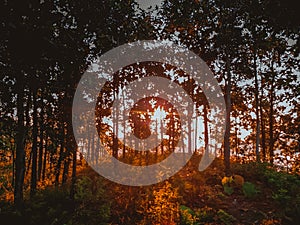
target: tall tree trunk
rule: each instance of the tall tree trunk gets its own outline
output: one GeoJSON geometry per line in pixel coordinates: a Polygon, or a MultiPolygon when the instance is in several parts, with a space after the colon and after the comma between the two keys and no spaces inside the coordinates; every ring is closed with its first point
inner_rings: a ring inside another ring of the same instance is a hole
{"type": "Polygon", "coordinates": [[[41,108],[40,117],[39,126],[40,130],[39,137],[40,138],[39,143],[39,150],[38,167],[38,181],[42,180],[41,179],[42,170],[43,162],[43,158],[44,140],[44,108],[43,97],[41,97],[41,108]]]}
{"type": "MultiPolygon", "coordinates": [[[[91,157],[92,165],[95,165],[95,157],[96,159],[95,154],[95,135],[93,134],[91,138],[92,139],[91,142],[92,143],[91,150],[91,157]]],[[[72,152],[73,150],[73,146],[69,146],[72,148],[72,152]]],[[[68,134],[69,138],[71,138],[73,137],[69,137],[71,136],[69,135],[68,134]]],[[[71,139],[68,140],[71,141],[71,139]]],[[[71,145],[71,143],[69,144],[71,145]]]]}
{"type": "MultiPolygon", "coordinates": [[[[75,90],[69,89],[67,91],[67,99],[65,115],[67,126],[67,131],[66,135],[67,139],[67,143],[66,141],[68,155],[67,160],[64,165],[63,180],[63,184],[65,184],[67,180],[69,172],[70,163],[72,162],[71,178],[70,197],[74,199],[75,189],[76,176],[77,156],[77,146],[74,135],[73,136],[72,123],[72,107],[73,91],[75,90]]],[[[93,134],[92,149],[92,158],[94,164],[95,156],[95,139],[94,141],[95,136],[93,134]]],[[[96,124],[91,124],[94,125],[96,124]]]]}
{"type": "Polygon", "coordinates": [[[256,161],[259,162],[260,162],[260,154],[259,150],[260,138],[260,124],[259,107],[259,94],[258,77],[257,71],[256,54],[256,50],[254,46],[254,68],[255,86],[255,104],[256,122],[256,144],[255,148],[256,156],[256,161]]]}
{"type": "Polygon", "coordinates": [[[226,113],[225,121],[226,127],[225,126],[224,145],[224,158],[225,170],[225,174],[228,175],[230,174],[230,137],[231,123],[230,119],[231,107],[231,80],[230,63],[228,58],[227,57],[226,64],[226,68],[227,76],[225,90],[226,113]]]}
{"type": "MultiPolygon", "coordinates": [[[[116,98],[117,104],[116,103],[117,107],[115,120],[115,126],[114,141],[114,156],[117,160],[118,156],[118,152],[119,148],[118,141],[119,125],[119,113],[118,106],[119,104],[117,99],[116,98]]],[[[118,92],[117,93],[118,95],[118,92]]]]}
{"type": "Polygon", "coordinates": [[[169,131],[168,144],[168,151],[171,151],[172,145],[172,114],[170,117],[170,122],[168,127],[169,131]]]}
{"type": "Polygon", "coordinates": [[[237,121],[238,115],[236,115],[235,120],[235,150],[236,158],[238,158],[239,149],[239,145],[238,130],[238,123],[237,121]]]}
{"type": "Polygon", "coordinates": [[[261,128],[261,132],[262,148],[262,159],[264,163],[266,159],[266,140],[265,125],[263,117],[263,111],[262,100],[258,101],[260,102],[260,112],[261,128]]]}
{"type": "Polygon", "coordinates": [[[160,119],[160,129],[161,143],[161,155],[165,154],[164,153],[164,146],[163,133],[162,128],[163,130],[163,119],[160,119]]]}
{"type": "MultiPolygon", "coordinates": [[[[9,146],[11,146],[12,156],[12,182],[11,184],[13,188],[15,184],[15,148],[14,143],[15,142],[11,141],[11,145],[9,146]]],[[[12,138],[11,140],[13,140],[12,138]]]]}
{"type": "Polygon", "coordinates": [[[64,155],[65,153],[64,148],[65,150],[65,132],[64,123],[61,123],[62,129],[61,127],[62,131],[61,130],[62,134],[60,142],[61,142],[60,144],[60,148],[59,157],[55,171],[55,185],[57,186],[59,185],[59,181],[60,175],[61,165],[65,157],[64,155]]]}
{"type": "Polygon", "coordinates": [[[33,104],[33,115],[32,138],[32,159],[31,176],[30,195],[32,197],[34,196],[36,192],[37,180],[37,143],[38,129],[37,104],[37,99],[36,101],[37,95],[37,90],[34,88],[33,92],[32,90],[33,104]]]}
{"type": "Polygon", "coordinates": [[[273,116],[274,112],[274,87],[275,77],[276,75],[274,71],[274,66],[272,61],[271,70],[272,76],[270,92],[270,105],[269,122],[269,138],[270,140],[269,149],[270,163],[273,164],[274,158],[274,143],[273,126],[274,120],[273,116]]]}
{"type": "Polygon", "coordinates": [[[67,182],[69,170],[70,163],[71,159],[70,160],[70,155],[68,155],[64,161],[64,164],[62,178],[62,184],[65,184],[67,182]]]}
{"type": "MultiPolygon", "coordinates": [[[[30,112],[32,105],[32,99],[31,92],[32,91],[28,90],[28,96],[26,99],[25,116],[25,136],[24,135],[25,146],[27,146],[28,139],[29,140],[30,140],[28,144],[31,145],[32,143],[31,138],[32,140],[32,134],[29,138],[29,133],[31,133],[26,131],[29,130],[31,126],[31,117],[30,112]]],[[[29,155],[29,159],[25,163],[25,177],[29,174],[31,166],[32,158],[32,151],[30,151],[29,155]],[[26,164],[27,162],[27,165],[26,164]],[[26,167],[27,166],[27,169],[26,167]]],[[[24,94],[25,92],[25,96],[26,95],[26,91],[25,90],[24,94]]],[[[25,153],[25,158],[26,156],[26,151],[25,153]]]]}
{"type": "MultiPolygon", "coordinates": [[[[71,181],[70,198],[73,199],[74,199],[75,193],[76,176],[77,159],[77,153],[75,145],[73,148],[72,155],[73,156],[72,159],[72,170],[71,181]]],[[[99,160],[97,159],[96,159],[97,161],[99,160]]]]}
{"type": "Polygon", "coordinates": [[[89,162],[91,158],[91,138],[90,129],[90,125],[88,122],[87,127],[87,152],[86,161],[89,162]]]}
{"type": "Polygon", "coordinates": [[[195,119],[195,129],[194,142],[194,146],[196,153],[198,149],[197,143],[198,139],[198,116],[196,110],[194,111],[196,112],[195,119]]]}
{"type": "Polygon", "coordinates": [[[45,143],[43,163],[42,176],[42,180],[45,180],[47,161],[48,149],[48,133],[46,128],[45,137],[45,143]]]}
{"type": "Polygon", "coordinates": [[[25,136],[24,117],[24,80],[23,75],[22,73],[16,83],[17,85],[17,114],[18,122],[17,120],[16,142],[16,164],[15,177],[14,198],[14,203],[17,209],[21,209],[23,202],[23,187],[24,183],[25,167],[25,157],[24,140],[25,136]]]}
{"type": "Polygon", "coordinates": [[[192,112],[188,112],[188,120],[187,118],[188,124],[187,123],[188,128],[188,153],[191,154],[192,152],[192,113],[194,112],[190,111],[192,112]]]}
{"type": "MultiPolygon", "coordinates": [[[[123,140],[123,144],[122,157],[125,158],[126,156],[126,134],[125,136],[126,132],[126,122],[125,117],[126,119],[125,109],[123,109],[123,129],[124,135],[123,140]]],[[[124,107],[126,103],[125,100],[125,91],[122,91],[123,103],[124,107]]]]}
{"type": "Polygon", "coordinates": [[[155,148],[155,163],[158,159],[158,145],[159,147],[158,142],[158,120],[156,117],[155,124],[155,132],[156,136],[155,134],[155,140],[157,144],[155,148]]]}
{"type": "MultiPolygon", "coordinates": [[[[28,98],[26,100],[25,115],[26,120],[25,121],[25,127],[29,128],[30,127],[31,119],[30,113],[29,113],[31,108],[30,108],[32,104],[32,100],[30,96],[31,96],[30,89],[28,92],[28,98]]],[[[25,88],[24,91],[25,93],[25,88]]]]}
{"type": "Polygon", "coordinates": [[[113,128],[113,157],[118,158],[118,130],[119,114],[118,105],[119,107],[118,90],[119,90],[118,83],[118,79],[115,75],[114,77],[114,99],[116,106],[116,110],[113,110],[113,115],[112,115],[114,119],[113,128]]]}
{"type": "Polygon", "coordinates": [[[204,140],[205,146],[204,144],[205,150],[208,150],[209,139],[208,128],[208,114],[207,109],[208,105],[206,104],[204,104],[204,140]]]}

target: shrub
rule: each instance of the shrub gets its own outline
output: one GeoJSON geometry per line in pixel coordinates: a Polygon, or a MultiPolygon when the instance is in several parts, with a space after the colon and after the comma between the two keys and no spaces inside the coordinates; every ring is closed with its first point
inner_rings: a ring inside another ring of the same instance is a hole
{"type": "Polygon", "coordinates": [[[253,183],[249,182],[245,182],[242,188],[243,190],[244,195],[249,198],[251,198],[255,196],[258,192],[258,190],[257,190],[255,185],[253,183]]]}
{"type": "Polygon", "coordinates": [[[229,195],[233,194],[234,190],[233,188],[227,185],[225,185],[224,188],[224,194],[225,192],[228,196],[229,195]]]}
{"type": "Polygon", "coordinates": [[[281,188],[276,192],[274,193],[272,197],[273,197],[273,199],[279,202],[279,203],[284,205],[291,200],[291,196],[289,195],[289,191],[286,189],[281,188]]]}
{"type": "Polygon", "coordinates": [[[99,178],[91,179],[85,176],[78,179],[76,183],[76,189],[75,193],[76,207],[73,218],[69,223],[78,225],[85,224],[109,224],[110,214],[110,201],[105,193],[103,182],[103,180],[99,178]]]}
{"type": "Polygon", "coordinates": [[[195,225],[197,221],[197,219],[196,215],[194,211],[188,207],[183,205],[181,205],[180,208],[180,225],[195,225]]]}
{"type": "Polygon", "coordinates": [[[217,214],[219,221],[220,221],[226,225],[230,225],[234,223],[236,220],[233,216],[224,211],[225,210],[220,209],[217,213],[217,214]]]}
{"type": "Polygon", "coordinates": [[[180,218],[179,197],[177,188],[173,188],[170,182],[166,181],[153,190],[151,194],[149,194],[149,198],[147,198],[141,202],[142,207],[142,211],[140,212],[144,214],[144,219],[140,224],[151,224],[170,225],[177,224],[180,218]]]}
{"type": "Polygon", "coordinates": [[[224,193],[228,194],[226,195],[231,195],[234,191],[234,190],[231,186],[231,182],[232,184],[233,180],[231,176],[229,177],[224,177],[222,180],[222,184],[224,189],[224,193]]]}
{"type": "Polygon", "coordinates": [[[204,223],[209,223],[214,222],[214,218],[216,213],[212,208],[206,206],[196,211],[197,218],[199,219],[199,222],[204,223]]]}

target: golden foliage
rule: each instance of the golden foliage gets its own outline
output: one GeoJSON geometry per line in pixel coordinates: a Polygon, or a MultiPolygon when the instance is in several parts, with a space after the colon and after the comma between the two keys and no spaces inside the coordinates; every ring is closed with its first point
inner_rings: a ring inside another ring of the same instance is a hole
{"type": "Polygon", "coordinates": [[[147,194],[145,198],[141,201],[141,208],[140,212],[144,213],[144,220],[139,224],[144,224],[167,225],[174,225],[178,223],[180,215],[179,210],[178,192],[177,188],[173,188],[170,182],[166,181],[162,186],[154,189],[151,195],[147,194]]]}
{"type": "Polygon", "coordinates": [[[244,178],[242,176],[238,175],[232,175],[234,176],[226,177],[226,176],[222,178],[222,185],[225,186],[225,185],[235,188],[242,188],[242,187],[244,183],[244,178]]]}
{"type": "Polygon", "coordinates": [[[222,178],[222,185],[224,186],[230,184],[232,181],[232,177],[230,176],[231,177],[226,177],[226,176],[222,178]]]}
{"type": "Polygon", "coordinates": [[[280,220],[272,219],[263,219],[265,220],[261,221],[260,225],[278,225],[282,224],[280,220]]]}

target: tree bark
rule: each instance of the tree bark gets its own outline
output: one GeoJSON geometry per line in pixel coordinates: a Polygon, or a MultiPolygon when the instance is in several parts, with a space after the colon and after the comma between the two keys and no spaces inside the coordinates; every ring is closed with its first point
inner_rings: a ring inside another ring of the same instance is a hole
{"type": "Polygon", "coordinates": [[[256,51],[254,46],[254,68],[255,86],[255,103],[256,121],[256,147],[255,145],[256,161],[259,162],[260,162],[260,153],[259,149],[260,139],[260,124],[259,107],[259,90],[258,81],[256,57],[256,51]]]}
{"type": "Polygon", "coordinates": [[[71,160],[69,155],[64,161],[64,164],[62,178],[62,184],[65,184],[67,182],[69,170],[69,168],[71,160]]]}
{"type": "Polygon", "coordinates": [[[42,180],[41,179],[42,170],[43,162],[43,158],[44,140],[44,107],[43,98],[41,98],[41,109],[39,125],[40,131],[39,136],[40,140],[39,143],[39,147],[38,170],[38,181],[42,180]]]}
{"type": "Polygon", "coordinates": [[[47,148],[48,150],[48,142],[47,144],[48,138],[48,134],[46,129],[45,136],[45,143],[43,163],[42,176],[42,180],[45,180],[46,172],[47,158],[48,152],[47,148]]]}
{"type": "Polygon", "coordinates": [[[263,116],[263,109],[262,102],[260,99],[259,103],[260,101],[260,112],[261,128],[261,133],[262,149],[262,159],[264,163],[266,159],[266,139],[265,126],[263,116]]]}
{"type": "Polygon", "coordinates": [[[37,180],[37,139],[38,133],[37,110],[37,100],[36,102],[37,95],[37,91],[35,88],[32,92],[33,102],[33,116],[32,135],[32,159],[31,176],[30,195],[32,197],[36,194],[37,180]]]}
{"type": "Polygon", "coordinates": [[[55,185],[58,186],[59,184],[59,179],[60,175],[61,165],[65,157],[64,155],[65,153],[64,148],[65,150],[65,130],[63,122],[62,124],[62,129],[61,127],[62,131],[60,132],[62,132],[60,147],[59,157],[55,171],[55,185]]]}
{"type": "Polygon", "coordinates": [[[21,209],[21,208],[23,204],[23,187],[24,183],[25,167],[25,157],[24,140],[25,136],[24,117],[24,84],[23,75],[22,73],[17,81],[17,116],[18,120],[17,122],[16,143],[16,159],[15,164],[16,168],[15,173],[15,177],[14,198],[14,203],[17,209],[21,209]]]}
{"type": "Polygon", "coordinates": [[[272,76],[270,92],[270,105],[269,122],[269,138],[270,140],[269,149],[270,163],[273,164],[274,158],[274,139],[273,130],[273,126],[274,118],[273,120],[274,108],[274,89],[275,75],[273,63],[272,61],[271,70],[272,76]]]}
{"type": "Polygon", "coordinates": [[[231,80],[230,63],[228,58],[227,57],[226,63],[227,81],[226,79],[225,93],[226,113],[225,121],[226,127],[225,126],[224,145],[224,159],[225,169],[225,173],[227,176],[230,175],[230,135],[231,123],[230,119],[231,107],[231,80]]]}
{"type": "Polygon", "coordinates": [[[209,149],[208,148],[209,141],[208,126],[208,114],[207,109],[208,105],[206,104],[204,104],[204,136],[205,150],[209,149]]]}
{"type": "Polygon", "coordinates": [[[70,198],[73,199],[74,199],[75,193],[76,175],[77,159],[77,153],[76,149],[77,149],[74,145],[72,155],[73,156],[72,161],[72,176],[71,181],[70,198]]]}

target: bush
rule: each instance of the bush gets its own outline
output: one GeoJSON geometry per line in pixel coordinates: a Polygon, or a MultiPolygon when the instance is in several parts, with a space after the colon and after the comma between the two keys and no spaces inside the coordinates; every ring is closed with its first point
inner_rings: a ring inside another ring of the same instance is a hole
{"type": "Polygon", "coordinates": [[[279,202],[279,203],[284,205],[288,203],[291,199],[291,197],[288,192],[290,192],[286,189],[280,188],[282,189],[280,189],[276,192],[274,193],[272,197],[273,197],[273,199],[279,202]]]}
{"type": "Polygon", "coordinates": [[[109,224],[110,214],[110,201],[105,193],[103,182],[103,180],[99,178],[91,179],[85,176],[78,179],[76,183],[75,195],[76,207],[73,217],[69,224],[79,225],[90,224],[109,224]]]}
{"type": "Polygon", "coordinates": [[[236,220],[233,216],[224,211],[225,210],[220,209],[217,213],[217,214],[219,221],[220,221],[226,225],[230,225],[234,223],[236,220]]]}
{"type": "Polygon", "coordinates": [[[141,212],[144,216],[144,220],[140,223],[145,224],[153,224],[170,225],[177,224],[180,218],[179,197],[178,193],[178,189],[173,187],[171,183],[166,181],[160,184],[155,188],[153,189],[151,195],[149,192],[148,198],[143,199],[140,204],[142,209],[141,212]]]}
{"type": "Polygon", "coordinates": [[[242,188],[243,190],[244,195],[248,198],[253,198],[251,197],[257,196],[255,195],[259,192],[258,191],[253,183],[249,182],[245,182],[242,188]]]}
{"type": "Polygon", "coordinates": [[[63,187],[61,188],[47,188],[38,192],[37,192],[36,196],[29,201],[25,203],[25,211],[21,214],[23,214],[23,219],[32,225],[37,224],[66,224],[72,217],[73,210],[72,205],[72,201],[69,197],[69,192],[63,187]]]}
{"type": "Polygon", "coordinates": [[[181,205],[180,208],[180,225],[195,225],[197,221],[198,220],[194,211],[188,207],[183,205],[181,205]]]}
{"type": "Polygon", "coordinates": [[[224,185],[224,193],[228,195],[229,195],[233,194],[234,190],[233,188],[227,185],[224,185]]]}
{"type": "Polygon", "coordinates": [[[215,210],[211,208],[206,206],[202,208],[198,209],[197,209],[194,211],[190,208],[186,206],[182,205],[180,207],[180,225],[195,225],[211,223],[216,222],[216,219],[218,219],[216,216],[216,212],[215,210]]]}
{"type": "Polygon", "coordinates": [[[198,218],[201,223],[199,224],[204,223],[210,223],[214,222],[214,218],[216,213],[215,212],[212,208],[206,206],[196,211],[197,218],[198,218]]]}
{"type": "Polygon", "coordinates": [[[292,218],[293,223],[298,224],[300,223],[300,180],[298,176],[281,172],[277,172],[276,170],[271,168],[267,168],[264,172],[264,177],[269,187],[272,188],[272,198],[280,204],[281,214],[285,217],[292,218]]]}

